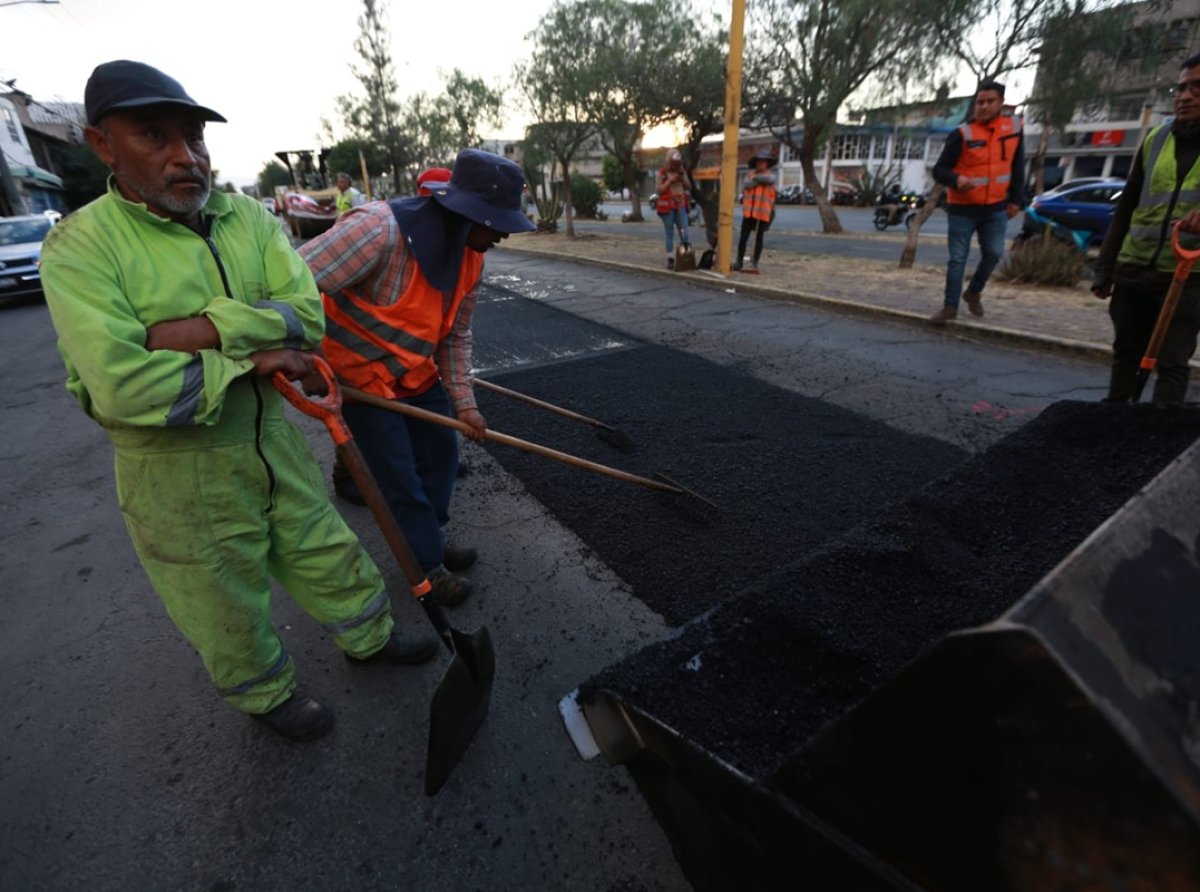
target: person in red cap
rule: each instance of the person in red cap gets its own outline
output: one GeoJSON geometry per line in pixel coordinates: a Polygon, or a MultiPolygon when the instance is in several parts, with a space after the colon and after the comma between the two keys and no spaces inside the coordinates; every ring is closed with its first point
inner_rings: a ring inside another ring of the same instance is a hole
{"type": "Polygon", "coordinates": [[[432,167],[423,171],[417,176],[416,181],[418,188],[417,196],[428,196],[432,194],[432,188],[437,185],[446,183],[450,181],[452,174],[450,169],[442,167],[432,167]]]}
{"type": "MultiPolygon", "coordinates": [[[[482,440],[488,425],[477,407],[469,375],[472,364],[472,319],[486,251],[511,234],[536,228],[520,209],[525,180],[518,165],[498,155],[468,148],[459,153],[448,181],[424,180],[430,195],[372,203],[347,213],[332,228],[299,249],[324,295],[326,331],[321,350],[342,382],[356,389],[453,417],[470,426],[472,439],[482,440]]],[[[467,598],[471,584],[455,573],[474,564],[475,549],[449,544],[444,533],[458,465],[458,434],[454,429],[348,400],[343,415],[404,534],[432,585],[435,599],[451,607],[467,598]]]]}

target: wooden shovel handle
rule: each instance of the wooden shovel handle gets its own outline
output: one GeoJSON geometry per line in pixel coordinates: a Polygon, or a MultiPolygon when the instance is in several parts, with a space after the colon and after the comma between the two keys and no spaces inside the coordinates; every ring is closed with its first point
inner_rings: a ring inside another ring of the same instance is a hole
{"type": "MultiPolygon", "coordinates": [[[[486,439],[559,461],[586,470],[660,491],[678,494],[684,492],[680,488],[594,462],[532,442],[498,432],[489,428],[483,433],[486,439]]],[[[465,434],[472,434],[475,429],[462,421],[401,402],[374,395],[349,387],[342,387],[343,396],[359,402],[396,412],[458,430],[465,434]]]]}
{"type": "Polygon", "coordinates": [[[558,414],[577,421],[608,430],[616,430],[611,425],[563,407],[558,406],[485,380],[471,376],[470,380],[472,384],[494,392],[558,414]]]}

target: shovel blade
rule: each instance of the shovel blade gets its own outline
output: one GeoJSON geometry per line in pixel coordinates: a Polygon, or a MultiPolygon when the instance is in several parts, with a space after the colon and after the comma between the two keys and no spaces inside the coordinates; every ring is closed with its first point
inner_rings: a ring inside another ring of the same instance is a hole
{"type": "Polygon", "coordinates": [[[429,735],[425,776],[425,793],[430,796],[437,794],[464,754],[487,715],[495,672],[495,656],[490,634],[485,627],[473,633],[450,629],[455,653],[435,691],[430,706],[429,735]]]}

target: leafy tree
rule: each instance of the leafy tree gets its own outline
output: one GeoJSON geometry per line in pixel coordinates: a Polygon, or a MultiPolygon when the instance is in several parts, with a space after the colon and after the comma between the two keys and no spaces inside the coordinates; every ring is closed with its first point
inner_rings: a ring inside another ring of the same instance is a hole
{"type": "Polygon", "coordinates": [[[612,153],[602,156],[602,178],[605,188],[611,192],[619,191],[624,188],[625,184],[624,172],[620,162],[612,153]]]}
{"type": "MultiPolygon", "coordinates": [[[[765,125],[798,155],[807,182],[816,183],[815,156],[835,131],[837,112],[853,93],[871,79],[898,89],[909,82],[931,76],[941,54],[929,38],[931,32],[950,37],[961,35],[969,19],[970,0],[763,0],[756,5],[753,24],[749,30],[745,81],[750,100],[743,117],[755,125],[765,125]]],[[[843,232],[842,226],[822,189],[813,190],[825,233],[843,232]]]]}
{"type": "Polygon", "coordinates": [[[51,149],[54,155],[57,169],[62,171],[64,194],[64,200],[68,208],[76,209],[104,194],[107,188],[109,169],[87,145],[60,145],[51,149]]]}
{"type": "Polygon", "coordinates": [[[276,186],[291,186],[291,181],[288,172],[284,166],[277,161],[268,161],[258,175],[257,180],[258,194],[264,196],[273,196],[276,186]]]}
{"type": "Polygon", "coordinates": [[[437,105],[450,124],[450,130],[456,153],[459,148],[478,148],[483,140],[479,130],[480,124],[489,124],[493,127],[500,127],[503,122],[502,111],[504,96],[503,90],[492,90],[483,79],[469,77],[456,67],[445,80],[445,89],[437,101],[437,105]]]}
{"type": "Polygon", "coordinates": [[[393,70],[389,34],[383,22],[386,9],[384,0],[362,0],[364,13],[356,20],[361,31],[353,46],[361,58],[361,63],[352,70],[366,94],[361,98],[349,95],[338,98],[343,110],[343,120],[352,137],[379,148],[386,160],[386,169],[390,171],[395,182],[399,185],[401,172],[410,162],[412,151],[411,141],[402,133],[399,122],[400,107],[395,97],[398,87],[393,70]]]}
{"type": "MultiPolygon", "coordinates": [[[[540,21],[532,35],[533,49],[528,62],[517,64],[515,80],[536,123],[527,129],[527,137],[545,151],[551,163],[551,178],[564,185],[570,182],[570,164],[583,144],[599,130],[594,115],[597,102],[598,72],[602,70],[597,61],[598,45],[591,43],[579,43],[577,39],[588,33],[589,21],[593,11],[588,3],[573,3],[558,0],[540,21]]],[[[569,188],[562,191],[567,236],[574,238],[573,212],[569,188]]]]}

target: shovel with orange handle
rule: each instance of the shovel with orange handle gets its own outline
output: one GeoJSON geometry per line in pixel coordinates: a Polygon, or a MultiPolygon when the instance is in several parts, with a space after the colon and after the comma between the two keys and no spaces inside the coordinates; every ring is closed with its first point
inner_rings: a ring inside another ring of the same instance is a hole
{"type": "Polygon", "coordinates": [[[438,792],[466,751],[487,714],[495,675],[495,656],[490,634],[485,627],[469,634],[453,628],[431,595],[432,587],[411,550],[350,432],[341,414],[342,395],[332,371],[323,358],[315,357],[318,369],[328,388],[328,394],[320,398],[311,398],[303,394],[280,372],[273,375],[273,383],[287,401],[301,412],[322,422],[331,434],[339,454],[365,499],[412,591],[439,636],[453,657],[434,693],[430,708],[430,721],[425,776],[425,792],[432,796],[438,792]]]}
{"type": "Polygon", "coordinates": [[[1151,372],[1156,368],[1158,354],[1174,315],[1184,287],[1194,264],[1200,257],[1200,249],[1186,250],[1180,244],[1180,223],[1176,222],[1173,227],[1171,241],[1172,251],[1177,261],[1173,279],[1162,306],[1154,329],[1144,355],[1140,363],[1130,400],[1131,404],[1138,402],[1151,372]]]}

